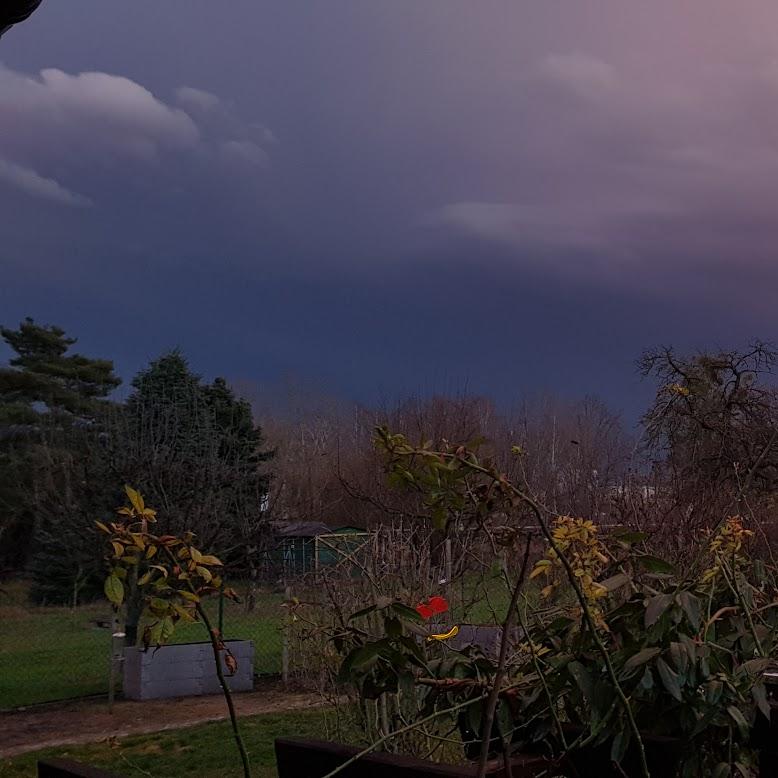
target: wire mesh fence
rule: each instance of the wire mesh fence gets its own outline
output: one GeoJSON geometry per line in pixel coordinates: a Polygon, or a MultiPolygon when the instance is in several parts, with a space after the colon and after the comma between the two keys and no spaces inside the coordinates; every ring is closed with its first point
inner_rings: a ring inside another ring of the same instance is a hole
{"type": "MultiPolygon", "coordinates": [[[[108,694],[110,682],[113,624],[113,612],[109,603],[103,600],[75,606],[42,606],[32,604],[29,597],[29,583],[21,578],[0,583],[0,711],[37,704],[108,694]]],[[[243,603],[235,603],[226,598],[214,598],[207,605],[209,614],[226,639],[246,639],[254,642],[254,677],[280,674],[282,669],[284,601],[283,590],[260,588],[251,600],[251,610],[243,603]]],[[[186,643],[208,640],[203,625],[179,623],[172,642],[186,643]]],[[[119,669],[116,691],[121,692],[121,673],[119,669]]],[[[245,587],[232,584],[240,593],[245,587]]]]}

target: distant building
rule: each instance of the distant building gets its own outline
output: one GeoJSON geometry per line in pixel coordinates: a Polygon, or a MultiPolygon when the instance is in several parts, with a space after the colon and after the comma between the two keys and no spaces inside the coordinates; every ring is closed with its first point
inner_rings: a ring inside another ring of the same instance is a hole
{"type": "Polygon", "coordinates": [[[277,541],[274,555],[276,564],[282,568],[285,576],[295,576],[314,571],[320,567],[333,565],[341,561],[363,544],[367,533],[362,529],[350,526],[333,528],[321,522],[277,522],[274,526],[274,531],[277,541]]]}

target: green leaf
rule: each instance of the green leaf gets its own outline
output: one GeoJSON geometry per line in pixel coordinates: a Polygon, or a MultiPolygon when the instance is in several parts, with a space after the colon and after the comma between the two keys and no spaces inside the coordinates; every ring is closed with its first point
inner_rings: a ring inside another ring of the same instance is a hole
{"type": "Polygon", "coordinates": [[[620,573],[602,581],[598,584],[610,592],[615,591],[630,583],[630,577],[623,573],[620,573]]]}
{"type": "Polygon", "coordinates": [[[646,628],[650,627],[655,624],[673,601],[673,596],[669,594],[660,594],[652,597],[647,601],[644,619],[644,623],[646,628]]]}
{"type": "Polygon", "coordinates": [[[678,676],[666,663],[662,658],[657,660],[656,666],[661,680],[665,688],[670,695],[678,701],[682,702],[682,696],[678,676]]]}
{"type": "Polygon", "coordinates": [[[396,602],[392,604],[391,609],[397,616],[403,620],[410,621],[419,624],[423,624],[424,621],[418,612],[414,609],[402,603],[396,602]]]}
{"type": "Polygon", "coordinates": [[[161,638],[162,642],[166,642],[173,636],[175,629],[175,624],[173,620],[169,615],[162,620],[162,625],[161,638]]]}
{"type": "Polygon", "coordinates": [[[155,621],[148,629],[148,642],[156,645],[160,645],[162,638],[163,626],[161,621],[155,621]]]}
{"type": "Polygon", "coordinates": [[[690,624],[695,632],[698,631],[701,625],[701,601],[697,596],[688,591],[682,591],[679,596],[681,606],[688,619],[690,624]]]}
{"type": "Polygon", "coordinates": [[[707,703],[712,706],[716,705],[721,697],[724,689],[723,682],[719,680],[711,680],[705,684],[705,698],[707,703]]]}
{"type": "Polygon", "coordinates": [[[631,734],[630,730],[626,727],[617,732],[612,743],[610,755],[611,761],[619,764],[626,753],[630,741],[631,734]]]}
{"type": "Polygon", "coordinates": [[[632,670],[649,661],[661,653],[662,649],[658,647],[651,647],[642,649],[628,658],[624,664],[624,670],[632,670]]]}
{"type": "Polygon", "coordinates": [[[118,575],[112,574],[106,578],[104,585],[104,591],[109,601],[113,604],[117,606],[122,604],[124,597],[124,586],[118,575]]]}
{"type": "Polygon", "coordinates": [[[167,613],[170,607],[170,603],[168,600],[156,597],[150,599],[149,608],[156,616],[161,616],[167,613]]]}
{"type": "Polygon", "coordinates": [[[627,529],[616,529],[608,534],[608,538],[625,545],[632,545],[644,541],[647,537],[646,533],[635,531],[631,531],[627,529]]]}
{"type": "Polygon", "coordinates": [[[750,728],[745,718],[740,710],[736,706],[732,705],[728,706],[727,711],[738,728],[741,738],[745,741],[748,737],[750,728]]]}
{"type": "Polygon", "coordinates": [[[348,621],[351,621],[374,612],[376,608],[375,604],[370,606],[362,609],[352,614],[348,617],[348,621]]]}
{"type": "Polygon", "coordinates": [[[670,643],[670,654],[676,669],[680,673],[685,673],[688,667],[689,659],[684,643],[674,641],[670,643]]]}
{"type": "Polygon", "coordinates": [[[387,635],[392,638],[399,637],[402,633],[402,626],[400,620],[395,617],[389,617],[384,619],[384,628],[387,635]]]}
{"type": "Polygon", "coordinates": [[[371,667],[377,660],[379,655],[385,644],[381,641],[364,644],[354,652],[350,665],[354,670],[363,672],[371,667]]]}
{"type": "Polygon", "coordinates": [[[765,685],[762,683],[757,683],[752,687],[751,692],[753,698],[759,709],[765,717],[769,720],[771,719],[771,709],[767,697],[765,685]]]}
{"type": "Polygon", "coordinates": [[[667,574],[671,575],[676,572],[674,566],[662,559],[652,555],[642,555],[637,558],[639,562],[647,571],[658,574],[667,574]]]}
{"type": "Polygon", "coordinates": [[[586,700],[591,704],[593,697],[593,682],[590,673],[580,662],[574,661],[568,664],[567,668],[586,700]]]}

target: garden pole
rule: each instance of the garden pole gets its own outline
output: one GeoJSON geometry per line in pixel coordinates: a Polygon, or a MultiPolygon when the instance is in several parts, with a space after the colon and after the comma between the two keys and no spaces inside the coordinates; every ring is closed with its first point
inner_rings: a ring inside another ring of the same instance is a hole
{"type": "Polygon", "coordinates": [[[218,627],[219,633],[223,638],[224,634],[224,581],[222,578],[222,582],[220,587],[218,607],[218,627]]]}
{"type": "MultiPolygon", "coordinates": [[[[289,631],[292,623],[291,616],[288,615],[286,621],[287,622],[283,630],[282,643],[282,681],[284,686],[288,685],[289,677],[289,631]]],[[[291,598],[291,587],[287,585],[285,588],[285,601],[287,604],[287,613],[289,613],[291,598]]]]}

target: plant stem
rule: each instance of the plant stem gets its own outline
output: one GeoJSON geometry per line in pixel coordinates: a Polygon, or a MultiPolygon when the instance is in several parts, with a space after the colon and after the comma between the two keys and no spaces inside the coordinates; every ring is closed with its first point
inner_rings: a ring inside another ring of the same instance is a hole
{"type": "MultiPolygon", "coordinates": [[[[219,643],[206,612],[198,596],[195,608],[207,631],[213,651],[216,671],[227,705],[234,737],[242,761],[244,778],[251,778],[250,766],[247,752],[239,731],[238,723],[231,692],[225,680],[221,662],[219,643]]],[[[178,563],[168,546],[162,546],[167,557],[174,566],[178,563]]],[[[189,591],[196,595],[194,588],[188,579],[186,583],[189,591]]]]}
{"type": "MultiPolygon", "coordinates": [[[[530,496],[493,470],[471,461],[462,460],[467,467],[488,477],[499,483],[512,492],[518,500],[529,508],[533,514],[543,535],[561,562],[580,605],[584,619],[592,634],[592,638],[602,658],[610,680],[622,705],[637,747],[643,778],[651,778],[646,758],[644,745],[628,699],[619,682],[608,651],[599,635],[587,601],[569,561],[556,542],[544,518],[540,504],[530,496]]],[[[447,453],[446,458],[450,459],[455,456],[447,453]]],[[[416,452],[431,456],[428,452],[416,452]]],[[[433,456],[439,456],[436,452],[433,456]]]]}
{"type": "MultiPolygon", "coordinates": [[[[506,616],[503,622],[498,661],[494,679],[485,707],[481,733],[482,739],[478,765],[477,778],[484,778],[487,764],[491,734],[496,708],[498,703],[501,685],[505,675],[508,647],[511,633],[515,625],[518,601],[524,582],[531,541],[528,535],[525,547],[522,563],[517,581],[514,585],[510,602],[506,616]]],[[[506,746],[505,751],[505,761],[506,773],[510,775],[510,768],[509,759],[506,746]]]]}
{"type": "Polygon", "coordinates": [[[223,672],[220,653],[219,642],[202,605],[198,602],[195,606],[199,616],[208,631],[213,652],[217,675],[228,707],[234,738],[240,754],[243,767],[244,778],[251,778],[250,766],[247,752],[239,731],[238,723],[231,692],[226,682],[223,672]]]}
{"type": "Polygon", "coordinates": [[[413,729],[415,729],[431,721],[440,716],[456,712],[477,702],[484,699],[484,695],[479,697],[475,697],[443,710],[437,711],[422,719],[407,725],[380,738],[321,778],[332,778],[363,757],[369,754],[388,740],[413,729]]]}

